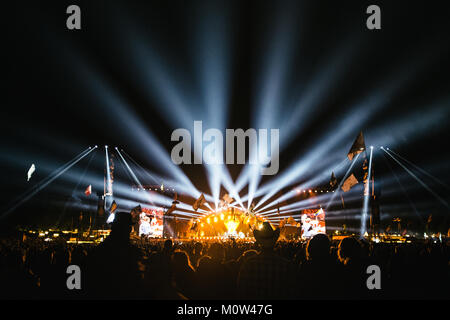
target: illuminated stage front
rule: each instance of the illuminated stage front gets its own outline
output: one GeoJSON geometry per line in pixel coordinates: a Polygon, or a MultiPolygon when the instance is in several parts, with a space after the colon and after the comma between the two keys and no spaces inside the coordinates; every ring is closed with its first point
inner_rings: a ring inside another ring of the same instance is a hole
{"type": "Polygon", "coordinates": [[[189,221],[188,237],[191,238],[241,238],[253,237],[253,230],[261,227],[263,222],[267,221],[261,216],[242,211],[233,207],[231,208],[225,209],[213,212],[195,220],[189,221]]]}

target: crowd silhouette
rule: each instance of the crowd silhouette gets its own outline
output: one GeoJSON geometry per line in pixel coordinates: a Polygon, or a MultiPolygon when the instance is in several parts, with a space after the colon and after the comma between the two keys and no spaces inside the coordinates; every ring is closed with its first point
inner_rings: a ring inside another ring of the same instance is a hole
{"type": "Polygon", "coordinates": [[[37,239],[23,242],[15,239],[3,239],[0,243],[0,283],[2,299],[168,299],[172,300],[197,299],[205,300],[232,299],[390,299],[427,298],[448,299],[450,283],[450,240],[439,242],[418,240],[410,243],[374,243],[347,237],[338,242],[332,241],[324,234],[318,234],[307,242],[295,241],[278,241],[279,229],[273,230],[269,223],[264,223],[262,229],[254,231],[255,243],[236,240],[199,242],[164,241],[148,240],[130,241],[131,220],[130,213],[118,212],[109,235],[101,245],[83,244],[67,244],[63,241],[45,242],[37,239]],[[68,290],[66,283],[68,275],[66,271],[69,265],[78,265],[81,271],[81,290],[68,290]],[[370,264],[378,266],[381,271],[381,289],[370,290],[367,286],[367,268],[370,264]]]}

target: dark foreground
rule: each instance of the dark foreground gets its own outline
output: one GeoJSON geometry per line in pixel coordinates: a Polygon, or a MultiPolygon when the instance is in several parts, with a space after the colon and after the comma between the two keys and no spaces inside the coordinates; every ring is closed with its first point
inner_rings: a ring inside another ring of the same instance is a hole
{"type": "Polygon", "coordinates": [[[418,241],[414,243],[366,243],[350,238],[339,243],[329,241],[325,235],[313,237],[308,243],[277,241],[273,249],[263,248],[256,243],[234,241],[222,242],[171,242],[151,241],[132,243],[125,238],[111,236],[100,245],[83,244],[49,243],[36,239],[23,242],[4,238],[0,243],[0,283],[2,299],[94,299],[98,298],[189,299],[389,299],[425,298],[430,299],[449,299],[450,277],[450,242],[418,241]],[[368,265],[378,265],[381,271],[381,289],[368,290],[367,285],[367,269],[368,265]],[[68,290],[67,283],[70,276],[66,271],[69,265],[79,265],[81,273],[81,289],[68,290]]]}

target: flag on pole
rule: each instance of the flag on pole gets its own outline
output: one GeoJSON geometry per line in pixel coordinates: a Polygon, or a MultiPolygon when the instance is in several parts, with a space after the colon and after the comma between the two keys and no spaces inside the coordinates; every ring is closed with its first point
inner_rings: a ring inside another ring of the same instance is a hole
{"type": "Polygon", "coordinates": [[[361,130],[354,142],[347,156],[351,162],[353,158],[357,155],[364,151],[366,149],[363,134],[361,130]]]}
{"type": "Polygon", "coordinates": [[[113,204],[112,202],[111,206],[109,210],[111,214],[112,213],[117,209],[117,205],[115,201],[113,201],[113,204]]]}
{"type": "Polygon", "coordinates": [[[199,207],[203,205],[206,201],[203,193],[202,193],[199,198],[195,201],[192,207],[193,207],[194,211],[197,211],[199,207]]]}
{"type": "Polygon", "coordinates": [[[358,180],[356,178],[353,173],[344,181],[344,182],[341,188],[344,192],[346,192],[350,190],[354,185],[358,184],[358,180]]]}
{"type": "Polygon", "coordinates": [[[176,204],[179,203],[179,202],[175,200],[175,201],[172,202],[172,206],[167,210],[166,215],[168,215],[175,211],[176,207],[176,204]]]}
{"type": "Polygon", "coordinates": [[[336,177],[335,176],[334,172],[332,172],[329,184],[330,184],[331,187],[335,187],[337,185],[337,181],[338,182],[336,177]]]}
{"type": "Polygon", "coordinates": [[[253,211],[255,206],[253,202],[252,202],[249,209],[248,210],[249,213],[252,214],[253,214],[253,211]]]}
{"type": "Polygon", "coordinates": [[[293,217],[291,216],[290,216],[287,221],[287,223],[293,226],[296,226],[297,224],[297,223],[293,217]]]}
{"type": "Polygon", "coordinates": [[[227,194],[229,193],[227,193],[223,196],[223,200],[229,204],[230,204],[235,201],[234,200],[234,199],[227,194]]]}
{"type": "Polygon", "coordinates": [[[130,213],[133,219],[136,219],[142,212],[142,210],[141,205],[139,205],[137,206],[132,209],[131,209],[130,213]]]}
{"type": "Polygon", "coordinates": [[[35,171],[35,166],[36,165],[32,164],[27,173],[27,180],[28,182],[31,178],[31,177],[35,171]]]}
{"type": "Polygon", "coordinates": [[[86,189],[84,193],[85,193],[86,197],[87,196],[91,195],[92,191],[92,187],[90,184],[86,189]]]}

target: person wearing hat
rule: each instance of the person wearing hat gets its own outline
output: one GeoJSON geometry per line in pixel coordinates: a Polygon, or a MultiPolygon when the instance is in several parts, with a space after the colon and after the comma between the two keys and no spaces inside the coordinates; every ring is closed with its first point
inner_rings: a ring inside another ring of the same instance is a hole
{"type": "Polygon", "coordinates": [[[280,234],[280,228],[274,229],[269,222],[264,222],[260,230],[254,230],[253,232],[256,242],[260,249],[258,254],[247,259],[241,266],[238,277],[238,297],[244,299],[291,299],[295,298],[291,283],[295,280],[295,274],[294,267],[291,262],[275,254],[274,248],[280,234]]]}

